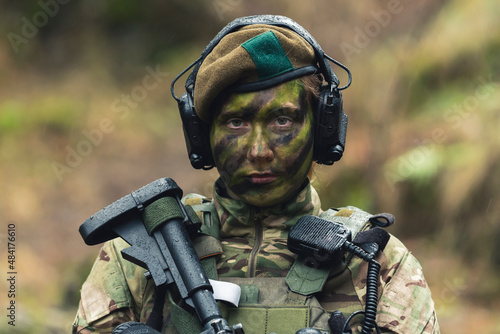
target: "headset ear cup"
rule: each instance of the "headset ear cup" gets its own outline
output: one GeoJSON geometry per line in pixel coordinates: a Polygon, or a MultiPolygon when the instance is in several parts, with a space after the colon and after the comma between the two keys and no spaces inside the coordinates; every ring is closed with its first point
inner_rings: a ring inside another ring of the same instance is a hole
{"type": "Polygon", "coordinates": [[[196,169],[210,169],[214,167],[214,163],[210,146],[208,125],[199,118],[195,111],[192,96],[188,93],[183,93],[178,102],[178,106],[183,125],[184,136],[189,158],[192,166],[196,169]]]}
{"type": "Polygon", "coordinates": [[[324,150],[323,145],[323,141],[321,140],[322,134],[321,136],[322,128],[321,122],[323,117],[322,113],[324,102],[324,95],[325,85],[320,86],[320,93],[317,102],[316,108],[314,111],[314,143],[313,160],[321,164],[323,154],[324,150]]]}
{"type": "Polygon", "coordinates": [[[340,160],[344,152],[347,127],[347,117],[343,111],[341,92],[335,89],[331,90],[328,85],[323,85],[320,90],[320,94],[315,116],[315,125],[314,134],[315,138],[314,149],[314,160],[320,164],[331,165],[336,161],[340,160]]]}

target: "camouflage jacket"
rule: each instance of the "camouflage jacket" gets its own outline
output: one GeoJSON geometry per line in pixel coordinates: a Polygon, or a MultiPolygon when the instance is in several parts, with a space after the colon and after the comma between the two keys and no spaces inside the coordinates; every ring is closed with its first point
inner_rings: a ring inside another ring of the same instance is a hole
{"type": "MultiPolygon", "coordinates": [[[[287,288],[279,288],[295,260],[295,255],[288,250],[286,244],[289,230],[302,215],[317,215],[321,213],[319,197],[313,187],[308,185],[297,197],[285,204],[265,209],[256,209],[222,195],[222,191],[216,187],[214,203],[220,224],[220,244],[223,253],[215,257],[218,278],[222,280],[239,280],[238,283],[261,281],[268,289],[269,299],[273,299],[281,291],[286,294],[287,288]]],[[[121,239],[115,239],[104,244],[90,274],[82,287],[80,304],[73,327],[73,333],[111,333],[114,327],[126,321],[146,322],[153,307],[154,283],[143,278],[145,270],[123,259],[119,251],[129,246],[121,239]]],[[[381,265],[379,284],[379,301],[376,321],[383,333],[440,333],[429,288],[424,278],[420,264],[402,243],[392,235],[385,249],[377,255],[376,259],[381,265]]],[[[314,295],[315,304],[312,308],[318,308],[327,314],[339,309],[346,317],[357,310],[363,310],[366,299],[366,285],[367,263],[353,256],[345,269],[339,273],[331,272],[322,290],[314,295]]],[[[173,324],[171,306],[167,299],[163,310],[164,316],[163,333],[178,333],[173,324]]],[[[360,333],[363,316],[355,316],[350,324],[354,333],[360,333]]],[[[208,201],[196,195],[187,201],[197,211],[197,205],[208,201]]],[[[344,209],[336,212],[342,216],[352,214],[352,210],[344,209]]],[[[203,212],[198,211],[198,215],[208,224],[203,212]]]]}

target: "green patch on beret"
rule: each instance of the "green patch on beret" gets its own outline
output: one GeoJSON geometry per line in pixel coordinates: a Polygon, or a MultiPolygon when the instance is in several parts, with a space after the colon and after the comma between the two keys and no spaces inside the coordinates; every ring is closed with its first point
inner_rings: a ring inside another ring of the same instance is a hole
{"type": "Polygon", "coordinates": [[[266,86],[270,83],[279,82],[281,77],[285,76],[290,80],[296,78],[293,73],[301,74],[300,69],[311,65],[316,66],[317,62],[314,50],[308,42],[292,30],[282,27],[260,24],[246,26],[226,35],[219,42],[206,57],[198,70],[193,93],[195,111],[204,122],[210,122],[214,111],[211,109],[213,101],[223,92],[247,84],[254,84],[266,86]]]}
{"type": "Polygon", "coordinates": [[[257,71],[260,80],[264,80],[289,71],[294,69],[281,44],[273,31],[268,31],[253,38],[242,44],[242,46],[249,54],[255,64],[257,71]]]}

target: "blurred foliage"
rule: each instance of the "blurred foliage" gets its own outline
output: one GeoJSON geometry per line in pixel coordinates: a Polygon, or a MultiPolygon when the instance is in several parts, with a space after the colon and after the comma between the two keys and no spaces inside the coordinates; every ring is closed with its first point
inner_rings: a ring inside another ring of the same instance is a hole
{"type": "MultiPolygon", "coordinates": [[[[372,0],[331,4],[328,0],[306,2],[275,0],[245,2],[232,0],[194,1],[70,1],[60,5],[54,0],[1,1],[0,7],[0,62],[0,183],[3,189],[0,199],[0,222],[18,222],[19,315],[15,333],[68,333],[76,310],[79,289],[91,267],[98,248],[84,245],[76,229],[92,213],[129,192],[160,177],[170,176],[187,192],[209,194],[217,173],[192,170],[188,162],[175,102],[170,96],[170,83],[174,76],[196,59],[209,41],[229,21],[240,16],[266,13],[288,15],[309,30],[327,53],[347,65],[354,75],[353,85],[344,92],[344,106],[350,121],[345,157],[333,166],[316,166],[314,182],[322,198],[324,208],[355,205],[372,212],[387,211],[396,215],[397,223],[389,230],[401,238],[418,257],[435,296],[442,332],[500,332],[500,325],[493,310],[499,310],[500,285],[496,277],[500,268],[500,254],[494,247],[500,238],[500,106],[500,21],[500,4],[497,0],[403,1],[380,2],[372,0]],[[164,73],[155,89],[144,90],[144,80],[152,69],[164,73]],[[131,95],[146,94],[130,103],[131,95]],[[474,325],[466,319],[480,319],[474,325]]],[[[0,332],[11,332],[5,321],[1,321],[0,332]]],[[[176,87],[176,94],[182,93],[182,79],[176,87]]],[[[340,80],[345,83],[346,75],[339,69],[340,80]]],[[[6,297],[2,292],[0,299],[2,306],[6,297]]]]}
{"type": "Polygon", "coordinates": [[[4,136],[21,135],[25,135],[29,133],[43,132],[44,131],[64,135],[68,135],[70,130],[79,122],[84,110],[77,105],[79,101],[70,99],[69,97],[45,96],[39,100],[33,101],[28,105],[16,100],[8,100],[0,104],[0,135],[4,136]]]}

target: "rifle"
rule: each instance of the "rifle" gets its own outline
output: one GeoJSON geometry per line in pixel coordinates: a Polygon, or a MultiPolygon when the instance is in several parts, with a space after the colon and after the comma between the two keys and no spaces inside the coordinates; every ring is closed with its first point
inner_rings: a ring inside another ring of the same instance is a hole
{"type": "MultiPolygon", "coordinates": [[[[193,247],[189,235],[195,233],[201,225],[193,222],[180,200],[183,192],[171,178],[161,178],[112,203],[86,220],[79,228],[79,232],[87,245],[96,245],[119,236],[132,246],[121,251],[124,258],[148,270],[145,277],[153,279],[156,287],[175,285],[186,304],[194,308],[203,329],[202,334],[244,334],[241,324],[230,326],[222,316],[213,295],[213,289],[193,247]]],[[[126,333],[126,328],[118,326],[116,333],[126,333]]]]}

